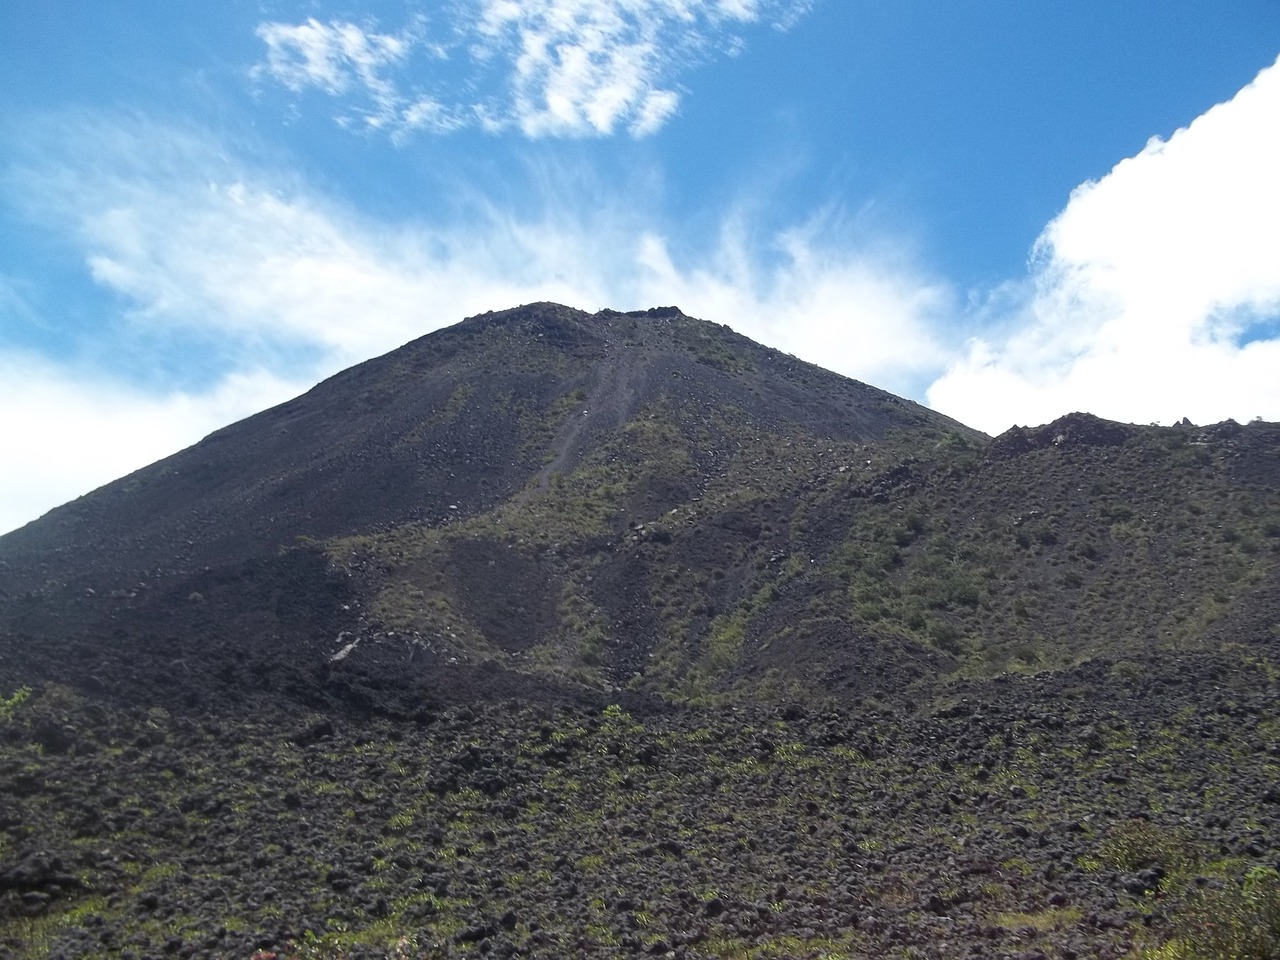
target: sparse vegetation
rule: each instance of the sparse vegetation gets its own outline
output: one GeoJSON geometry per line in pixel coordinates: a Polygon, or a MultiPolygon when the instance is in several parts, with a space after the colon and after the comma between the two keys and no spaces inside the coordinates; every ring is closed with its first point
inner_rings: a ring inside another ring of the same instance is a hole
{"type": "Polygon", "coordinates": [[[1280,956],[1280,873],[1271,867],[1255,866],[1242,878],[1229,878],[1185,895],[1174,914],[1163,944],[1140,951],[1141,960],[1274,960],[1280,956]]]}
{"type": "Polygon", "coordinates": [[[1185,958],[1274,957],[1277,778],[1278,428],[1134,428],[1079,415],[991,440],[923,409],[667,310],[638,316],[536,305],[471,320],[357,369],[0,542],[0,848],[0,952],[24,960],[167,956],[318,960],[455,956],[936,957],[957,955],[1185,958]]]}
{"type": "Polygon", "coordinates": [[[30,687],[24,686],[19,688],[7,697],[0,697],[0,722],[11,722],[20,708],[29,698],[32,691],[30,687]]]}

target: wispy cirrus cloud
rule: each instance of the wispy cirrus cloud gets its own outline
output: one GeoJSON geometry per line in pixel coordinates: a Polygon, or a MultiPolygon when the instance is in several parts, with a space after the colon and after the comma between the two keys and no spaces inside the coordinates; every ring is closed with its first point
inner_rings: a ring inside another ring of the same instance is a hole
{"type": "Polygon", "coordinates": [[[678,264],[671,257],[665,237],[652,232],[642,236],[636,252],[641,272],[641,301],[648,304],[677,303],[687,314],[727,324],[755,340],[817,364],[905,396],[919,396],[931,378],[944,368],[954,349],[945,330],[955,310],[955,293],[946,282],[927,273],[906,253],[881,239],[849,238],[846,231],[818,216],[771,237],[765,252],[748,243],[749,225],[739,215],[729,214],[715,246],[698,262],[678,264]]]}
{"type": "Polygon", "coordinates": [[[1280,420],[1280,177],[1280,60],[1229,101],[1214,107],[1166,140],[1155,139],[1100,180],[1082,185],[1036,243],[1030,294],[1004,318],[1005,336],[982,335],[927,393],[930,404],[989,432],[1002,430],[1014,422],[1041,423],[1077,408],[1131,422],[1172,421],[1186,415],[1197,422],[1264,417],[1280,420]]]}
{"type": "Polygon", "coordinates": [[[11,171],[4,185],[34,222],[71,240],[88,274],[120,307],[97,328],[94,355],[112,362],[63,362],[0,349],[0,372],[15,389],[0,401],[0,445],[19,461],[48,465],[21,478],[0,475],[0,531],[198,439],[212,429],[294,395],[324,376],[476,312],[550,299],[589,309],[638,308],[667,302],[842,372],[902,391],[941,368],[942,353],[932,327],[947,297],[945,288],[913,270],[908,259],[841,239],[840,231],[816,220],[758,240],[745,213],[726,209],[721,237],[704,253],[680,257],[670,251],[687,247],[650,204],[635,202],[643,187],[608,197],[581,190],[571,204],[560,193],[522,213],[505,210],[478,193],[448,223],[391,223],[371,218],[278,169],[238,159],[229,145],[197,132],[118,120],[68,123],[33,154],[40,160],[11,171]],[[150,366],[155,360],[135,349],[140,340],[182,360],[171,378],[142,377],[131,365],[150,366]],[[88,436],[110,438],[112,456],[57,456],[57,450],[89,449],[88,436]],[[183,381],[183,365],[202,367],[201,377],[183,381]]]}
{"type": "Polygon", "coordinates": [[[594,190],[587,172],[529,169],[526,208],[518,211],[495,204],[482,190],[458,191],[456,212],[436,222],[393,222],[369,216],[278,168],[237,158],[232,147],[197,130],[135,120],[92,121],[79,116],[38,141],[32,163],[11,169],[6,181],[10,197],[21,197],[26,217],[72,239],[89,276],[122,304],[110,326],[121,336],[192,337],[235,345],[221,353],[226,364],[243,366],[282,354],[315,362],[307,375],[331,372],[474,312],[547,298],[586,307],[643,307],[666,301],[852,375],[908,390],[903,378],[938,368],[944,360],[935,330],[951,306],[948,287],[917,268],[909,252],[834,216],[814,216],[772,234],[758,227],[759,198],[720,210],[721,229],[703,245],[692,246],[662,214],[659,180],[594,190]],[[848,358],[832,344],[849,343],[848,358]]]}
{"type": "Polygon", "coordinates": [[[808,10],[813,0],[480,0],[473,6],[452,6],[452,19],[438,24],[420,16],[398,33],[385,33],[348,21],[266,22],[256,32],[268,48],[265,61],[254,69],[258,77],[271,77],[297,94],[313,88],[345,102],[340,123],[359,118],[367,128],[385,130],[400,141],[416,129],[442,133],[469,125],[494,130],[516,129],[528,137],[608,136],[622,130],[637,138],[654,133],[679,109],[679,76],[717,53],[737,53],[743,46],[742,30],[766,20],[784,29],[808,10]]]}
{"type": "Polygon", "coordinates": [[[412,43],[412,35],[395,36],[368,32],[354,24],[337,22],[327,25],[312,18],[301,24],[266,23],[260,26],[256,33],[268,46],[267,70],[278,80],[295,92],[314,85],[327,93],[336,95],[348,92],[354,84],[361,84],[378,98],[389,93],[389,84],[379,76],[381,70],[403,59],[412,43]]]}
{"type": "Polygon", "coordinates": [[[416,21],[398,34],[379,33],[350,22],[334,21],[326,24],[312,18],[298,24],[271,22],[260,24],[256,33],[267,46],[267,60],[255,68],[254,75],[271,77],[297,94],[312,87],[333,97],[344,97],[351,106],[336,119],[345,126],[356,124],[370,130],[385,130],[397,141],[416,130],[442,133],[457,129],[469,121],[470,111],[448,107],[425,93],[407,94],[400,89],[395,76],[424,45],[423,21],[416,21]]]}

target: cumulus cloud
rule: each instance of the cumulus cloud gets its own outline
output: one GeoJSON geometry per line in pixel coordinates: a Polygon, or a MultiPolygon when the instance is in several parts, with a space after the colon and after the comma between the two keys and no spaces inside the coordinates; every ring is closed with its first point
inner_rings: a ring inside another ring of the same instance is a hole
{"type": "Polygon", "coordinates": [[[198,439],[210,430],[294,394],[324,376],[474,313],[549,299],[589,309],[630,309],[669,303],[850,375],[901,390],[941,369],[942,350],[929,327],[948,297],[943,287],[922,277],[902,257],[840,240],[824,222],[805,223],[757,244],[746,214],[727,212],[721,238],[703,255],[677,257],[671,235],[649,204],[634,202],[644,188],[623,192],[615,205],[582,190],[572,203],[553,195],[538,214],[514,215],[477,196],[451,223],[399,224],[370,220],[348,206],[273,170],[234,160],[223,143],[160,125],[118,123],[69,126],[60,148],[42,144],[41,162],[10,176],[9,190],[26,198],[28,216],[73,239],[89,275],[122,306],[96,333],[98,354],[120,358],[110,370],[0,353],[0,373],[9,389],[0,404],[0,444],[17,462],[45,464],[22,477],[0,472],[0,530],[198,439]],[[140,388],[128,365],[152,362],[136,350],[140,338],[194,365],[217,364],[196,382],[174,381],[158,391],[140,388]]]}
{"type": "Polygon", "coordinates": [[[623,129],[637,138],[654,133],[678,110],[681,94],[676,84],[679,75],[718,52],[736,53],[742,46],[741,29],[766,19],[785,29],[810,8],[808,0],[482,0],[474,5],[452,7],[453,21],[433,31],[421,17],[400,33],[386,34],[346,21],[261,24],[256,32],[267,46],[267,57],[254,73],[273,78],[296,93],[313,88],[351,103],[367,127],[386,130],[400,140],[416,128],[443,132],[474,124],[494,131],[515,128],[527,136],[606,136],[623,129]],[[447,80],[441,67],[447,62],[454,72],[447,80]],[[468,100],[462,92],[473,90],[479,95],[468,100]]]}
{"type": "Polygon", "coordinates": [[[928,390],[928,402],[952,415],[993,432],[1019,422],[1045,422],[1077,408],[1130,422],[1171,422],[1186,416],[1197,422],[1280,416],[1280,179],[1280,62],[1276,63],[1227,103],[1219,104],[1165,140],[1154,138],[1139,154],[1118,164],[1109,174],[1074,191],[1064,211],[1045,229],[1034,250],[1031,290],[1022,309],[1007,319],[1011,330],[1004,338],[982,337],[928,390]]]}

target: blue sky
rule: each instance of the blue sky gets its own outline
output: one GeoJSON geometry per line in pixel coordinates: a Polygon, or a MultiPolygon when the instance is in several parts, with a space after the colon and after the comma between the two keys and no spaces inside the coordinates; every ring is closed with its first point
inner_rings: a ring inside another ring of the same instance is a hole
{"type": "Polygon", "coordinates": [[[325,376],[473,313],[549,298],[593,310],[669,304],[815,362],[924,402],[991,433],[1082,409],[1130,422],[1280,418],[1280,7],[1276,0],[866,3],[849,0],[500,0],[190,3],[12,0],[0,6],[0,451],[0,532],[195,441],[215,428],[298,394],[325,376]]]}

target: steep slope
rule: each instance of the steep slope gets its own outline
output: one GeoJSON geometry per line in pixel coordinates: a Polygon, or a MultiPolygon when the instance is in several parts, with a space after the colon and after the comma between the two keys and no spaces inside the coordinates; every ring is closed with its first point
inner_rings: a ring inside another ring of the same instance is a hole
{"type": "Polygon", "coordinates": [[[840,530],[839,542],[810,540],[811,570],[769,611],[776,623],[845,622],[927,643],[958,658],[958,672],[978,676],[1066,667],[1091,657],[1206,649],[1227,642],[1271,643],[1278,636],[1274,582],[1280,550],[1280,431],[1275,424],[1137,427],[1074,414],[1034,431],[1015,429],[995,440],[979,458],[940,469],[939,462],[901,465],[881,480],[815,505],[827,531],[840,530]]]}
{"type": "Polygon", "coordinates": [[[549,634],[563,635],[535,672],[594,682],[629,674],[654,643],[646,616],[628,614],[626,547],[642,526],[736,484],[744,462],[766,462],[779,478],[800,477],[790,455],[818,456],[823,443],[845,455],[869,445],[911,449],[945,435],[979,443],[980,435],[914,404],[759,346],[721,327],[685,317],[675,308],[591,315],[549,303],[469,319],[328,380],[301,398],[213,434],[195,446],[74,502],[0,540],[0,674],[15,681],[65,675],[68,660],[81,664],[72,677],[141,698],[158,695],[213,702],[258,687],[314,696],[318,686],[343,686],[366,666],[383,679],[412,675],[439,688],[437,664],[510,666],[549,634]],[[621,577],[616,595],[575,611],[575,576],[540,554],[559,536],[590,557],[617,554],[604,578],[621,577]],[[424,575],[452,585],[420,605],[406,567],[421,571],[446,539],[450,555],[424,575]],[[617,657],[561,647],[571,642],[622,647],[617,657]],[[616,638],[601,636],[608,607],[624,627],[616,638]],[[360,645],[340,662],[331,658],[351,641],[360,645]],[[409,641],[384,642],[407,629],[409,641]]]}
{"type": "Polygon", "coordinates": [[[1280,429],[1273,424],[1136,427],[1076,414],[1036,430],[1015,429],[994,441],[907,401],[801,362],[673,309],[591,315],[548,303],[473,318],[336,376],[299,399],[254,417],[0,539],[0,688],[55,678],[134,702],[221,706],[265,696],[413,716],[442,699],[640,696],[687,702],[814,696],[840,703],[925,698],[941,680],[1066,667],[1087,660],[1275,644],[1280,525],[1280,429]]]}

